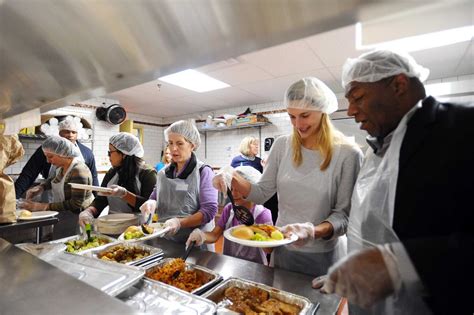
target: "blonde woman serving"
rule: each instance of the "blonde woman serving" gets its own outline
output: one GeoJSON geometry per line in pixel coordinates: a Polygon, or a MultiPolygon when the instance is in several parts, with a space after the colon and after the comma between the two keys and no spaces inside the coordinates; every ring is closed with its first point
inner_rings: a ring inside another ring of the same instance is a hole
{"type": "Polygon", "coordinates": [[[261,205],[277,191],[279,203],[279,214],[276,225],[281,226],[284,233],[292,233],[298,236],[298,241],[291,245],[277,248],[273,251],[271,263],[276,267],[317,276],[326,274],[328,267],[346,254],[346,241],[340,238],[346,233],[352,191],[359,170],[362,157],[361,151],[347,140],[331,123],[329,115],[337,109],[337,100],[333,92],[321,81],[312,77],[306,77],[292,84],[286,92],[284,101],[293,127],[292,134],[278,138],[274,144],[268,158],[267,164],[261,179],[255,184],[247,181],[230,168],[225,168],[214,179],[214,186],[222,191],[229,186],[238,191],[248,199],[261,205]]]}

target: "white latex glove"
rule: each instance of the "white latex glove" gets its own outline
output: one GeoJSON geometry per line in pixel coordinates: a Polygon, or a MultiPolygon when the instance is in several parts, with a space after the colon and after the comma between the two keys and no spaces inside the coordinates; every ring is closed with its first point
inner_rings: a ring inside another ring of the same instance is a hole
{"type": "Polygon", "coordinates": [[[234,173],[234,168],[228,165],[221,168],[214,177],[212,182],[214,187],[215,188],[219,191],[224,193],[225,197],[227,194],[227,188],[231,187],[232,178],[234,173]]]}
{"type": "Polygon", "coordinates": [[[313,240],[315,238],[314,235],[314,226],[311,222],[307,222],[305,223],[299,223],[289,224],[284,226],[280,229],[282,233],[288,236],[292,234],[296,235],[298,238],[298,240],[292,244],[296,246],[300,247],[306,244],[309,240],[313,240]]]}
{"type": "Polygon", "coordinates": [[[27,201],[22,202],[20,205],[21,208],[32,211],[43,211],[48,210],[49,204],[50,203],[43,203],[26,200],[27,201]]]}
{"type": "Polygon", "coordinates": [[[39,185],[37,185],[27,190],[26,195],[26,199],[29,200],[30,200],[39,195],[42,193],[43,193],[44,189],[43,186],[39,185]]]}
{"type": "Polygon", "coordinates": [[[103,196],[115,197],[122,198],[126,196],[127,192],[128,192],[126,188],[116,185],[111,185],[109,188],[113,190],[110,192],[98,192],[98,195],[103,196]]]}
{"type": "Polygon", "coordinates": [[[140,209],[142,216],[142,222],[146,222],[146,219],[147,221],[149,215],[154,213],[156,209],[157,205],[157,201],[152,199],[150,199],[143,203],[142,206],[138,209],[140,209]]]}
{"type": "Polygon", "coordinates": [[[186,249],[190,245],[192,241],[195,241],[195,245],[198,246],[199,246],[203,245],[206,239],[205,233],[199,229],[197,228],[193,230],[189,236],[186,242],[186,249]]]}
{"type": "Polygon", "coordinates": [[[181,226],[180,221],[178,218],[170,218],[172,219],[168,219],[165,223],[165,228],[169,228],[169,230],[166,234],[171,236],[176,234],[179,230],[181,226]]]}
{"type": "Polygon", "coordinates": [[[365,308],[369,308],[377,302],[393,293],[395,289],[388,270],[382,252],[386,249],[374,247],[355,252],[340,260],[331,267],[328,272],[328,278],[325,282],[321,290],[324,293],[336,293],[337,295],[346,297],[350,302],[365,308]]]}
{"type": "Polygon", "coordinates": [[[87,223],[91,224],[93,222],[94,218],[94,213],[98,211],[97,210],[95,207],[88,207],[79,214],[79,217],[78,222],[81,227],[84,227],[87,223]]]}

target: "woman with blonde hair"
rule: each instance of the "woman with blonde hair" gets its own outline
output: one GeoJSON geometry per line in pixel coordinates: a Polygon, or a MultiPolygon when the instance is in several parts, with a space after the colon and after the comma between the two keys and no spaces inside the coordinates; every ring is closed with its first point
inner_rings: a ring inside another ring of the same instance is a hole
{"type": "Polygon", "coordinates": [[[241,154],[237,156],[232,159],[231,166],[235,168],[239,166],[250,166],[256,169],[262,173],[263,171],[262,160],[257,155],[259,151],[259,142],[257,138],[251,136],[247,136],[241,141],[240,145],[239,150],[241,154]]]}
{"type": "Polygon", "coordinates": [[[276,248],[272,254],[272,263],[276,267],[317,276],[325,275],[330,265],[346,254],[346,244],[344,235],[347,228],[352,191],[361,164],[362,152],[331,124],[329,115],[337,110],[337,99],[333,92],[321,81],[312,77],[306,77],[292,84],[285,93],[284,102],[293,127],[292,134],[280,137],[275,142],[271,150],[262,177],[257,184],[249,183],[230,168],[224,168],[214,179],[214,186],[222,191],[230,186],[255,203],[262,204],[277,191],[279,204],[279,214],[276,225],[281,226],[284,233],[297,235],[298,240],[291,245],[276,248]]]}

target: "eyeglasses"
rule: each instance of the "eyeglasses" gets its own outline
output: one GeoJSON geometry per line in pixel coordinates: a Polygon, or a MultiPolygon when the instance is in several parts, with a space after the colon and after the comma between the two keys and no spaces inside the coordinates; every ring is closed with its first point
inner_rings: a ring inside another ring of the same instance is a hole
{"type": "Polygon", "coordinates": [[[108,156],[110,157],[113,152],[118,152],[118,150],[114,150],[112,151],[108,151],[108,156]]]}

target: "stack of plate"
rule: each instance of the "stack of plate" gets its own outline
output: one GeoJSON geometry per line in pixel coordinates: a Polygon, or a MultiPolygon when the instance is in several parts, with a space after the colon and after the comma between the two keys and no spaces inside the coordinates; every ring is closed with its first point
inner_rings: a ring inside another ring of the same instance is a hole
{"type": "Polygon", "coordinates": [[[117,214],[112,214],[103,216],[98,218],[95,222],[98,232],[103,234],[107,234],[118,235],[123,233],[129,226],[134,225],[138,225],[139,221],[139,217],[133,214],[125,213],[119,213],[117,214]]]}

